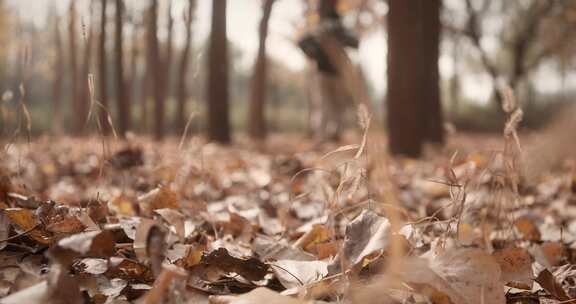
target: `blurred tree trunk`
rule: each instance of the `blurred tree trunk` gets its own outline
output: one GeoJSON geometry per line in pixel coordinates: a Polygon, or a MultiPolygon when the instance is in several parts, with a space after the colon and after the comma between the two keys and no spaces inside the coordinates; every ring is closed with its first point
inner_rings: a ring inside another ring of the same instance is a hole
{"type": "MultiPolygon", "coordinates": [[[[88,114],[90,110],[91,99],[90,84],[90,71],[92,60],[92,56],[94,37],[93,23],[92,25],[93,13],[92,7],[90,7],[90,20],[88,26],[83,26],[84,46],[82,69],[80,79],[79,105],[78,107],[79,111],[75,115],[80,117],[82,127],[87,125],[88,114]],[[87,27],[88,32],[85,32],[87,27]]],[[[82,128],[82,132],[86,131],[82,128]]]]}
{"type": "Polygon", "coordinates": [[[99,43],[99,91],[100,97],[99,101],[104,109],[98,109],[100,125],[101,126],[103,135],[110,135],[110,126],[108,120],[109,103],[108,96],[107,67],[107,53],[106,49],[107,29],[107,0],[101,0],[100,30],[99,43]]]}
{"type": "Polygon", "coordinates": [[[118,115],[118,132],[120,137],[125,137],[131,126],[131,121],[130,100],[128,93],[124,71],[124,60],[123,39],[124,5],[122,0],[115,0],[115,7],[116,11],[115,20],[115,53],[116,81],[116,99],[118,115]]]}
{"type": "Polygon", "coordinates": [[[62,90],[64,70],[64,58],[61,33],[60,28],[60,19],[57,17],[54,18],[54,45],[56,53],[54,60],[54,70],[53,95],[53,115],[52,130],[54,135],[60,135],[63,131],[62,99],[62,90]]]}
{"type": "Polygon", "coordinates": [[[388,27],[388,77],[387,118],[390,149],[393,154],[400,154],[417,158],[421,154],[424,141],[443,142],[442,113],[440,99],[438,66],[440,21],[439,16],[441,4],[440,0],[389,0],[388,27]]]}
{"type": "Polygon", "coordinates": [[[130,103],[131,107],[135,106],[137,101],[138,93],[136,89],[138,85],[138,60],[140,56],[139,49],[139,35],[140,31],[139,26],[140,25],[133,21],[132,28],[132,33],[130,45],[130,60],[129,85],[128,84],[129,89],[130,103]]]}
{"type": "Polygon", "coordinates": [[[162,94],[162,72],[159,43],[157,34],[158,26],[158,0],[152,0],[151,3],[148,14],[147,48],[148,54],[148,68],[147,72],[148,81],[147,85],[150,85],[153,93],[154,101],[154,136],[156,140],[160,140],[164,137],[163,122],[163,104],[164,102],[162,94]]]}
{"type": "Polygon", "coordinates": [[[441,32],[441,20],[440,20],[442,0],[420,0],[422,7],[421,15],[422,21],[422,35],[423,43],[421,59],[423,60],[421,68],[422,82],[424,86],[423,95],[421,100],[425,103],[424,107],[424,111],[421,118],[425,123],[424,128],[425,132],[424,136],[426,141],[437,144],[442,144],[444,141],[444,135],[443,112],[441,102],[440,81],[439,67],[441,32]]]}
{"type": "MultiPolygon", "coordinates": [[[[167,39],[165,49],[163,56],[161,56],[163,77],[161,77],[162,85],[162,98],[164,101],[168,100],[171,95],[171,78],[173,51],[174,18],[172,16],[172,3],[170,0],[167,12],[167,39]]],[[[163,123],[166,110],[165,103],[162,103],[162,107],[155,110],[162,112],[156,115],[162,115],[162,128],[165,128],[163,123]]]]}
{"type": "Polygon", "coordinates": [[[76,28],[77,30],[76,14],[75,1],[70,1],[68,23],[69,63],[70,74],[71,94],[71,103],[74,115],[73,116],[73,122],[74,126],[73,130],[73,134],[80,135],[82,131],[84,124],[81,113],[80,104],[78,80],[78,65],[77,42],[77,35],[76,28]]]}
{"type": "Polygon", "coordinates": [[[187,85],[188,77],[188,71],[190,63],[190,55],[192,39],[192,23],[197,0],[189,0],[188,12],[185,16],[186,31],[185,44],[181,54],[177,90],[177,108],[175,114],[175,123],[177,132],[183,132],[185,128],[187,113],[186,105],[188,97],[188,89],[187,85]]]}
{"type": "Polygon", "coordinates": [[[212,0],[212,19],[210,39],[208,67],[207,99],[208,119],[207,135],[210,140],[225,144],[230,143],[231,139],[230,123],[229,119],[229,74],[227,40],[227,22],[226,18],[227,0],[212,0]]]}
{"type": "Polygon", "coordinates": [[[262,18],[259,27],[259,47],[255,64],[252,82],[251,101],[249,109],[249,134],[252,138],[259,139],[264,139],[267,134],[267,128],[265,114],[265,105],[267,97],[268,63],[266,52],[266,42],[268,34],[269,21],[274,3],[274,0],[264,0],[262,18]]]}

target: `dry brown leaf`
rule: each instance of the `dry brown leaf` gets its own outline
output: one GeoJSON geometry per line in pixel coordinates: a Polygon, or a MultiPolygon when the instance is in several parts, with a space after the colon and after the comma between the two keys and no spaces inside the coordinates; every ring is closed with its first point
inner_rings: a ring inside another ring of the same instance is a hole
{"type": "Polygon", "coordinates": [[[533,221],[528,218],[520,218],[513,223],[515,227],[521,235],[524,240],[529,241],[538,241],[541,239],[541,235],[539,230],[537,226],[533,221]]]}
{"type": "Polygon", "coordinates": [[[133,260],[128,259],[124,258],[112,257],[109,262],[109,268],[105,275],[109,278],[117,278],[127,280],[142,282],[148,282],[153,280],[153,276],[151,270],[147,267],[133,260]]]}
{"type": "Polygon", "coordinates": [[[532,258],[526,249],[516,247],[507,247],[507,248],[494,252],[493,255],[495,259],[499,264],[502,271],[502,276],[501,278],[503,283],[520,283],[521,286],[516,285],[513,287],[523,287],[526,289],[531,289],[532,281],[534,277],[532,270],[532,258]]]}
{"type": "Polygon", "coordinates": [[[259,304],[263,303],[274,304],[303,304],[307,302],[305,302],[282,295],[269,289],[261,287],[243,295],[235,296],[210,296],[209,303],[214,304],[259,304]]]}
{"type": "Polygon", "coordinates": [[[70,214],[63,217],[58,219],[57,221],[51,222],[46,225],[46,230],[58,235],[59,234],[72,234],[82,232],[86,228],[84,224],[75,216],[70,214]]]}
{"type": "Polygon", "coordinates": [[[563,302],[570,300],[570,297],[566,293],[560,284],[549,270],[545,269],[540,272],[535,281],[555,299],[564,303],[572,303],[576,302],[576,299],[574,302],[563,302]]]}
{"type": "Polygon", "coordinates": [[[202,264],[214,267],[226,272],[233,272],[238,274],[251,281],[258,281],[263,279],[268,272],[269,267],[256,258],[243,259],[234,257],[229,254],[227,249],[223,248],[220,248],[202,257],[202,264]]]}
{"type": "Polygon", "coordinates": [[[159,209],[167,209],[165,208],[173,209],[177,209],[182,208],[178,198],[178,195],[167,186],[162,186],[137,199],[143,204],[143,209],[150,211],[153,211],[159,209]]]}
{"type": "Polygon", "coordinates": [[[45,231],[37,218],[31,210],[20,208],[9,208],[4,210],[5,213],[13,224],[22,232],[27,232],[26,235],[42,245],[50,245],[53,241],[53,236],[49,232],[45,231]]]}
{"type": "Polygon", "coordinates": [[[162,271],[156,280],[153,287],[145,296],[142,303],[147,304],[153,304],[162,302],[165,295],[169,290],[174,281],[179,280],[184,280],[187,276],[187,272],[173,265],[167,265],[163,267],[162,271]]]}
{"type": "Polygon", "coordinates": [[[421,259],[411,259],[402,262],[401,275],[404,281],[413,284],[425,284],[443,294],[447,295],[454,304],[480,304],[484,303],[499,304],[507,303],[504,296],[504,285],[500,283],[501,275],[500,267],[492,256],[479,249],[453,249],[439,255],[429,261],[421,259]]]}
{"type": "Polygon", "coordinates": [[[70,250],[83,256],[90,257],[111,257],[115,252],[115,240],[112,232],[104,230],[105,231],[93,231],[76,234],[60,240],[58,243],[59,248],[70,250]]]}
{"type": "Polygon", "coordinates": [[[325,277],[328,273],[328,263],[321,261],[303,261],[281,260],[273,263],[271,268],[283,286],[287,288],[287,289],[299,287],[316,282],[325,277]]]}
{"type": "Polygon", "coordinates": [[[307,232],[298,239],[294,244],[294,248],[300,248],[308,252],[316,253],[316,245],[330,240],[331,235],[330,231],[326,226],[318,224],[313,225],[311,230],[307,232]]]}
{"type": "Polygon", "coordinates": [[[343,256],[346,260],[348,265],[352,266],[361,263],[363,258],[379,250],[386,249],[389,243],[390,235],[390,223],[387,218],[382,217],[370,210],[364,210],[361,214],[348,224],[346,228],[345,239],[343,245],[343,256]]]}
{"type": "Polygon", "coordinates": [[[568,258],[568,251],[564,244],[560,242],[544,242],[540,247],[550,266],[559,266],[563,264],[568,258]]]}

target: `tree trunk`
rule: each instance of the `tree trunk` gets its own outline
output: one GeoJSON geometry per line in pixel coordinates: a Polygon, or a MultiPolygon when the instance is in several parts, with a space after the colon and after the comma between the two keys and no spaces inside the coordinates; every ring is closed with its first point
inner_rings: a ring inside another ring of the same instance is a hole
{"type": "Polygon", "coordinates": [[[226,8],[227,0],[212,0],[212,24],[210,38],[210,45],[208,65],[208,78],[207,91],[208,126],[207,131],[209,139],[224,144],[230,143],[231,140],[229,114],[229,90],[228,85],[229,79],[228,68],[228,64],[226,8]]]}
{"type": "Polygon", "coordinates": [[[73,122],[74,126],[73,131],[74,135],[80,135],[84,126],[84,122],[81,114],[79,93],[78,78],[77,38],[77,34],[76,29],[77,29],[75,1],[71,1],[69,9],[68,39],[69,47],[69,67],[70,71],[71,95],[71,102],[74,114],[73,122]]]}
{"type": "Polygon", "coordinates": [[[269,21],[271,14],[274,0],[264,0],[262,17],[259,28],[259,47],[255,64],[252,82],[251,102],[249,109],[249,134],[252,138],[259,139],[264,139],[267,134],[267,128],[265,114],[265,105],[267,97],[267,70],[268,62],[266,52],[266,42],[268,33],[269,21]]]}
{"type": "Polygon", "coordinates": [[[154,101],[154,136],[156,140],[160,140],[164,137],[163,121],[164,117],[163,108],[164,101],[163,99],[162,70],[161,66],[160,51],[157,33],[158,23],[158,0],[152,0],[149,10],[147,41],[148,41],[148,76],[148,84],[152,86],[154,101]]]}
{"type": "Polygon", "coordinates": [[[422,84],[426,87],[422,92],[424,95],[421,100],[425,102],[422,120],[426,122],[424,128],[425,132],[425,140],[432,143],[439,144],[444,143],[444,137],[443,114],[441,103],[440,80],[439,68],[438,64],[440,53],[440,46],[441,24],[440,18],[441,8],[441,0],[420,0],[422,8],[422,42],[423,44],[421,58],[424,61],[421,66],[423,70],[421,74],[423,78],[422,84]]]}
{"type": "Polygon", "coordinates": [[[56,54],[54,64],[54,70],[53,95],[53,115],[52,130],[54,135],[60,135],[63,131],[62,99],[62,86],[64,71],[64,62],[62,40],[60,28],[60,20],[57,16],[54,19],[54,37],[56,54]]]}
{"type": "Polygon", "coordinates": [[[187,15],[185,16],[186,32],[185,42],[180,61],[178,82],[177,89],[177,108],[175,114],[175,124],[177,132],[183,132],[185,128],[187,113],[186,105],[188,97],[188,89],[187,85],[190,54],[192,39],[192,22],[196,4],[196,0],[189,0],[189,5],[187,15]]]}
{"type": "MultiPolygon", "coordinates": [[[[91,65],[92,61],[92,54],[94,37],[93,36],[94,31],[91,23],[88,27],[88,32],[83,33],[85,41],[83,58],[82,69],[80,77],[80,86],[78,112],[74,115],[79,117],[83,126],[87,125],[88,114],[90,110],[91,98],[90,86],[90,82],[89,78],[91,65]]],[[[90,13],[90,20],[92,20],[92,14],[93,12],[91,8],[90,13]]],[[[85,132],[84,127],[82,132],[85,132]]]]}
{"type": "Polygon", "coordinates": [[[123,37],[124,5],[122,0],[115,0],[116,7],[115,26],[115,52],[116,82],[116,99],[118,115],[118,132],[120,137],[125,137],[131,126],[131,116],[128,92],[126,86],[126,82],[124,73],[123,46],[123,37]]]}
{"type": "Polygon", "coordinates": [[[99,43],[99,93],[100,97],[99,101],[104,109],[98,109],[100,125],[101,126],[103,135],[109,135],[111,130],[108,120],[109,103],[108,96],[107,67],[107,53],[106,49],[107,29],[107,0],[101,0],[100,32],[99,43]]]}
{"type": "MultiPolygon", "coordinates": [[[[167,35],[166,48],[162,57],[162,69],[163,77],[161,77],[162,85],[162,100],[166,100],[169,99],[171,91],[171,78],[173,50],[174,19],[172,16],[172,3],[170,0],[167,12],[167,18],[168,22],[167,27],[167,35]]],[[[156,115],[162,115],[162,121],[163,123],[166,110],[163,102],[161,107],[155,110],[160,113],[156,115]]]]}
{"type": "Polygon", "coordinates": [[[443,138],[442,119],[440,100],[438,65],[439,24],[440,0],[389,0],[388,27],[388,78],[387,117],[390,150],[394,154],[400,154],[412,157],[417,157],[421,155],[423,143],[428,140],[435,142],[442,142],[443,138]]]}
{"type": "Polygon", "coordinates": [[[139,26],[135,21],[132,25],[132,34],[130,46],[130,66],[128,85],[129,91],[128,95],[130,96],[129,102],[132,110],[132,106],[136,105],[138,94],[136,90],[138,82],[138,70],[139,48],[139,26]]]}

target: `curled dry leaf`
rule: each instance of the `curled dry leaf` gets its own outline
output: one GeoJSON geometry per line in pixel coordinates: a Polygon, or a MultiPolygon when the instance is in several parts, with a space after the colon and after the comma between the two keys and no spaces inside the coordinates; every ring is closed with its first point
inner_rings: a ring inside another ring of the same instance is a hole
{"type": "Polygon", "coordinates": [[[153,277],[151,270],[147,267],[133,260],[128,259],[124,258],[112,257],[109,261],[109,268],[105,275],[109,278],[119,278],[125,280],[135,281],[140,282],[147,282],[152,281],[153,277]]]}
{"type": "Polygon", "coordinates": [[[258,304],[262,303],[275,304],[300,304],[307,303],[302,301],[285,296],[282,295],[267,288],[261,287],[257,288],[250,292],[242,295],[236,296],[211,296],[209,299],[209,303],[214,304],[258,304]]]}
{"type": "Polygon", "coordinates": [[[303,286],[317,281],[325,277],[328,273],[328,263],[323,261],[305,261],[283,260],[273,262],[271,268],[283,286],[288,289],[303,286]]]}
{"type": "Polygon", "coordinates": [[[415,259],[402,261],[400,277],[409,284],[423,285],[441,294],[448,296],[453,304],[479,304],[486,303],[501,304],[506,303],[503,291],[503,285],[500,281],[501,275],[500,267],[492,256],[479,249],[454,249],[437,256],[431,260],[415,259]]]}
{"type": "Polygon", "coordinates": [[[103,231],[92,231],[76,234],[60,240],[58,243],[58,247],[70,250],[83,256],[92,257],[111,257],[115,252],[115,240],[112,232],[105,230],[103,231]]]}
{"type": "Polygon", "coordinates": [[[45,245],[50,245],[53,241],[53,235],[43,229],[41,224],[35,214],[31,211],[27,209],[21,208],[9,208],[4,210],[5,213],[12,223],[15,226],[22,232],[26,232],[25,234],[32,239],[40,244],[45,245]]]}
{"type": "Polygon", "coordinates": [[[177,267],[173,265],[167,265],[163,267],[162,271],[156,280],[153,287],[146,295],[143,300],[143,304],[149,304],[162,303],[164,296],[169,290],[173,282],[177,280],[184,280],[187,276],[186,271],[177,267]]]}
{"type": "Polygon", "coordinates": [[[156,213],[161,216],[164,221],[172,228],[170,229],[179,236],[182,241],[186,237],[185,222],[185,218],[183,214],[178,211],[174,209],[164,208],[166,209],[158,209],[154,211],[156,213]]]}
{"type": "Polygon", "coordinates": [[[226,248],[220,248],[209,253],[203,256],[201,261],[206,266],[212,266],[226,272],[234,272],[251,281],[258,281],[263,279],[268,272],[268,265],[255,258],[242,259],[231,256],[226,248]]]}
{"type": "Polygon", "coordinates": [[[105,273],[108,269],[108,260],[104,259],[94,258],[85,258],[75,262],[72,266],[78,273],[83,273],[93,275],[99,275],[105,273]]]}
{"type": "Polygon", "coordinates": [[[363,258],[379,250],[385,249],[389,245],[390,231],[390,223],[387,218],[382,217],[370,210],[365,210],[347,225],[343,247],[343,255],[349,265],[355,265],[362,262],[363,258]]]}
{"type": "Polygon", "coordinates": [[[570,298],[566,293],[562,286],[556,279],[552,273],[548,270],[544,268],[539,274],[535,280],[540,286],[552,296],[555,300],[562,301],[562,303],[571,303],[571,304],[576,303],[576,299],[573,303],[572,301],[569,302],[570,298]]]}
{"type": "Polygon", "coordinates": [[[314,224],[311,229],[299,238],[293,245],[295,248],[299,248],[311,253],[317,253],[316,245],[325,242],[329,241],[331,235],[330,231],[326,226],[318,224],[314,224]]]}
{"type": "Polygon", "coordinates": [[[161,186],[138,198],[142,209],[151,212],[158,209],[163,209],[167,208],[172,209],[177,209],[181,207],[177,194],[173,191],[167,186],[161,186]]]}

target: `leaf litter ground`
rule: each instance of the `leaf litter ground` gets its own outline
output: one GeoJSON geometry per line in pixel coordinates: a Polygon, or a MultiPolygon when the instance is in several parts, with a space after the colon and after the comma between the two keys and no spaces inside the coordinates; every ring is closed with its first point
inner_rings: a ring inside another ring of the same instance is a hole
{"type": "Polygon", "coordinates": [[[500,149],[499,139],[458,139],[445,150],[423,160],[397,159],[385,163],[400,205],[394,207],[401,223],[397,228],[391,222],[389,204],[375,196],[387,184],[375,179],[373,160],[378,151],[366,151],[356,138],[341,146],[333,144],[316,145],[289,138],[273,140],[267,147],[255,147],[245,144],[225,148],[194,139],[183,148],[173,141],[160,144],[141,139],[103,143],[95,139],[39,139],[35,142],[9,145],[0,158],[0,303],[440,303],[571,303],[576,297],[576,183],[570,163],[532,180],[517,178],[510,171],[515,159],[500,149]],[[394,257],[390,251],[394,245],[401,249],[402,257],[394,257]]]}

